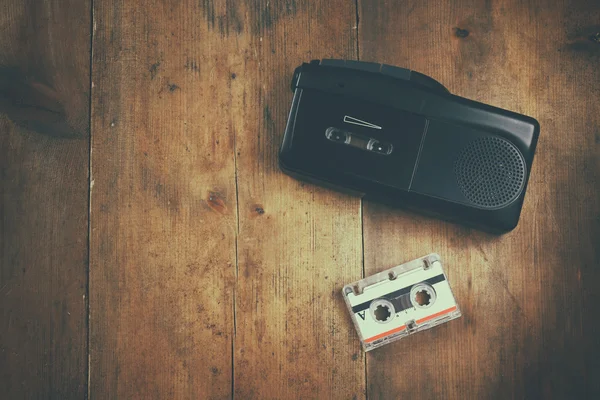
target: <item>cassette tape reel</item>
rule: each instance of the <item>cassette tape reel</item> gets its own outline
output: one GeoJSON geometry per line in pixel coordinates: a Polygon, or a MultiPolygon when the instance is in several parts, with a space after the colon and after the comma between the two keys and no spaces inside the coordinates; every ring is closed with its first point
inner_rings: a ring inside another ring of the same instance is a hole
{"type": "Polygon", "coordinates": [[[392,268],[343,287],[344,297],[365,351],[369,351],[402,338],[413,333],[427,329],[461,316],[460,310],[456,302],[443,269],[439,255],[432,254],[392,268]]]}

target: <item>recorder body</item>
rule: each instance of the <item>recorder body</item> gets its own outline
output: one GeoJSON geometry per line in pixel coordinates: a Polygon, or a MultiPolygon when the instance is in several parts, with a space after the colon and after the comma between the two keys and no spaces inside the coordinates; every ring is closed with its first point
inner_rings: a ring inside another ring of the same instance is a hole
{"type": "Polygon", "coordinates": [[[381,64],[339,60],[319,60],[297,67],[292,82],[293,100],[280,153],[280,166],[284,172],[301,179],[352,192],[376,201],[415,209],[447,219],[495,232],[507,232],[518,224],[539,131],[539,124],[532,118],[452,95],[438,82],[417,72],[381,64]]]}

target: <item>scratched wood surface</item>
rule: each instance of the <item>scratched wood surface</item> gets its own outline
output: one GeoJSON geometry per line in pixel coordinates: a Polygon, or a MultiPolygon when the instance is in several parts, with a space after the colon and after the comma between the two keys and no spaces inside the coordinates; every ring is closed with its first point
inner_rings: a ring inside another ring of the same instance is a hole
{"type": "Polygon", "coordinates": [[[291,99],[288,75],[299,62],[316,56],[355,57],[354,5],[340,2],[334,11],[326,12],[324,4],[297,3],[248,5],[154,2],[150,5],[95,2],[95,18],[92,124],[92,158],[90,308],[90,393],[91,397],[184,398],[226,398],[235,394],[241,398],[287,398],[299,395],[318,398],[363,396],[364,389],[364,362],[350,329],[338,295],[343,279],[361,277],[360,200],[302,184],[278,172],[277,151],[291,99]],[[318,15],[331,21],[330,27],[312,23],[311,18],[318,15]]]}
{"type": "Polygon", "coordinates": [[[412,2],[401,8],[384,1],[360,1],[359,47],[361,60],[378,61],[405,66],[436,78],[455,94],[533,116],[541,123],[541,134],[520,224],[515,231],[499,238],[455,225],[368,203],[364,205],[365,268],[366,275],[435,250],[445,259],[448,275],[464,315],[461,319],[367,355],[368,398],[586,398],[598,393],[598,342],[593,332],[598,332],[598,304],[600,225],[599,193],[600,125],[600,44],[596,35],[600,30],[600,3],[593,1],[570,1],[444,2],[432,7],[428,2],[412,2]]]}
{"type": "Polygon", "coordinates": [[[211,10],[194,1],[152,1],[148,2],[94,1],[94,14],[92,116],[92,147],[90,267],[90,398],[228,398],[231,392],[237,217],[234,140],[238,97],[233,96],[233,67],[243,65],[247,48],[236,39],[237,19],[225,21],[211,17],[211,10]],[[226,30],[232,30],[230,37],[223,35],[226,30]]]}
{"type": "Polygon", "coordinates": [[[234,111],[234,119],[242,124],[235,130],[236,146],[239,220],[238,249],[238,272],[235,301],[236,331],[234,345],[234,396],[241,399],[330,398],[352,399],[364,396],[364,357],[357,345],[340,293],[345,280],[361,278],[362,269],[360,199],[295,181],[279,171],[277,156],[292,97],[289,85],[291,74],[296,66],[307,60],[326,57],[353,59],[356,55],[355,9],[352,2],[324,0],[268,4],[264,10],[270,17],[266,19],[250,9],[251,20],[258,25],[255,33],[250,26],[242,32],[249,54],[244,66],[234,67],[239,72],[235,84],[245,100],[234,111]]]}
{"type": "Polygon", "coordinates": [[[600,211],[600,5],[595,1],[532,0],[444,2],[337,1],[169,1],[19,2],[5,0],[0,23],[1,241],[0,266],[0,392],[8,398],[366,398],[594,398],[600,394],[599,322],[600,211]],[[413,69],[435,77],[456,94],[533,116],[541,122],[542,130],[520,225],[515,231],[500,237],[379,205],[294,180],[278,171],[277,154],[291,99],[289,80],[294,67],[303,61],[327,57],[383,62],[413,69]],[[345,283],[433,251],[440,252],[464,316],[460,319],[364,355],[338,292],[345,283]]]}
{"type": "Polygon", "coordinates": [[[42,398],[81,399],[86,395],[87,372],[87,313],[86,309],[88,209],[89,105],[90,41],[91,27],[89,1],[40,1],[4,0],[0,8],[0,333],[0,397],[4,399],[27,399],[42,398]]]}

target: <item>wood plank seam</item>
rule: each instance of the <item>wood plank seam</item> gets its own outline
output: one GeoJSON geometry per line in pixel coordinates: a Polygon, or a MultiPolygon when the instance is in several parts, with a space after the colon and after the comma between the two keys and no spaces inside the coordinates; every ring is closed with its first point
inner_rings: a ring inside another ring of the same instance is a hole
{"type": "MultiPolygon", "coordinates": [[[[362,261],[362,278],[366,278],[365,261],[365,246],[364,223],[364,201],[362,197],[360,200],[360,213],[361,235],[361,241],[362,249],[361,247],[362,261]]],[[[355,0],[355,16],[356,48],[356,57],[357,61],[360,61],[360,42],[359,44],[360,36],[359,28],[360,21],[359,0],[355,0]]],[[[365,356],[363,360],[364,364],[365,400],[368,400],[368,374],[367,357],[365,356]]],[[[349,330],[353,327],[349,326],[349,330]]]]}
{"type": "Polygon", "coordinates": [[[90,41],[89,46],[90,50],[89,75],[89,93],[88,116],[88,128],[89,132],[88,153],[88,210],[87,221],[88,225],[87,240],[87,259],[86,282],[86,287],[85,302],[87,335],[85,343],[87,360],[85,374],[86,380],[85,384],[86,386],[84,391],[86,400],[90,398],[90,382],[91,378],[90,369],[91,360],[90,353],[90,315],[91,311],[90,304],[90,266],[91,234],[92,194],[93,187],[92,166],[92,118],[93,82],[93,48],[95,31],[94,6],[94,0],[90,0],[90,41]]]}
{"type": "Polygon", "coordinates": [[[235,342],[237,330],[236,317],[236,300],[239,272],[239,234],[240,228],[239,224],[240,220],[239,207],[239,188],[238,175],[237,152],[236,137],[238,136],[234,130],[233,137],[233,147],[235,188],[236,214],[235,250],[235,281],[233,287],[233,297],[232,301],[233,313],[233,332],[231,336],[231,396],[233,400],[235,397],[235,342]]]}
{"type": "MultiPolygon", "coordinates": [[[[355,14],[356,12],[355,19],[356,43],[356,49],[357,61],[360,61],[360,54],[359,33],[359,24],[360,20],[359,9],[359,0],[354,0],[355,6],[355,14]]],[[[361,210],[362,208],[362,198],[361,200],[361,210]]]]}

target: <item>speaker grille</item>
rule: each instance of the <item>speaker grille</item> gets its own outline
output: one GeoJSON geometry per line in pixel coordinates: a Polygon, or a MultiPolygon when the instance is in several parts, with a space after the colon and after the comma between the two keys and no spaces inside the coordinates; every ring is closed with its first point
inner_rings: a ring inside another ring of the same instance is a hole
{"type": "Polygon", "coordinates": [[[465,147],[456,160],[454,167],[460,189],[466,198],[479,207],[489,209],[500,208],[509,204],[519,197],[524,186],[526,173],[526,167],[524,159],[518,148],[508,141],[498,137],[485,137],[473,141],[465,147]]]}

